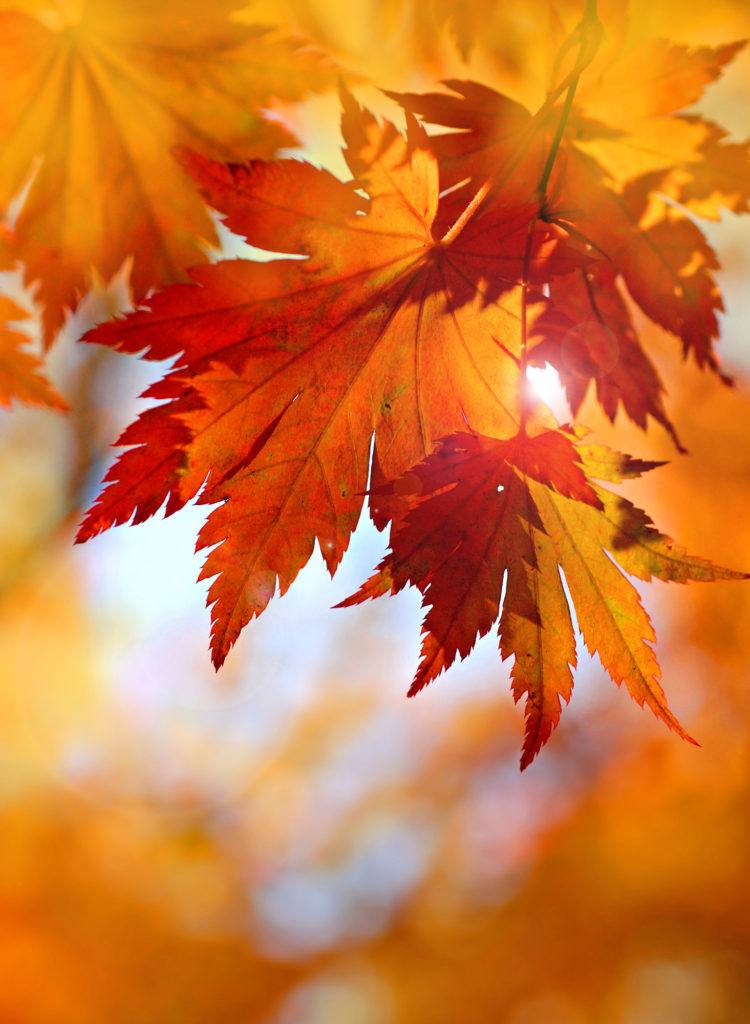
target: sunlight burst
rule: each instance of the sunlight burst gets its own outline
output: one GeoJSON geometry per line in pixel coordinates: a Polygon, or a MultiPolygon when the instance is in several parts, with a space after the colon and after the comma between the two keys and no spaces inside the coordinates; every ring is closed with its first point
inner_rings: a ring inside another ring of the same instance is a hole
{"type": "Polygon", "coordinates": [[[547,362],[543,368],[529,367],[526,370],[527,379],[536,396],[542,401],[547,404],[558,419],[565,420],[570,419],[570,410],[558,372],[547,362]]]}

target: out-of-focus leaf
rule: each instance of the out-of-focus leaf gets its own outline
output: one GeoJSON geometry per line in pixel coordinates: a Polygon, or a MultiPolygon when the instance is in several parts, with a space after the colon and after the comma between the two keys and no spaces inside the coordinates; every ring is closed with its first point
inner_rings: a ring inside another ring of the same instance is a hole
{"type": "Polygon", "coordinates": [[[66,308],[74,308],[89,284],[91,267],[108,280],[128,256],[135,256],[131,280],[136,300],[154,286],[183,278],[185,268],[205,259],[205,246],[216,241],[213,226],[192,184],[173,157],[174,146],[189,145],[213,158],[234,159],[268,155],[293,141],[281,125],[260,115],[273,97],[292,99],[331,83],[330,65],[305,46],[233,20],[237,0],[219,0],[208,7],[174,0],[156,5],[141,0],[125,4],[115,0],[19,0],[0,9],[0,73],[4,82],[0,102],[0,143],[4,148],[0,179],[0,206],[5,207],[29,186],[15,227],[16,256],[24,262],[27,281],[39,280],[46,339],[50,342],[63,321],[66,308]]]}

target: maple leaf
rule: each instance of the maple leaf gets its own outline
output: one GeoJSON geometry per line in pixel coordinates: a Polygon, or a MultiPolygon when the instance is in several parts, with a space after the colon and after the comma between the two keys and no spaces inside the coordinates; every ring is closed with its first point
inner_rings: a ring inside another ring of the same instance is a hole
{"type": "Polygon", "coordinates": [[[676,172],[667,186],[669,193],[699,215],[707,219],[718,220],[723,209],[728,209],[736,213],[750,213],[750,143],[728,141],[727,133],[717,125],[703,122],[705,136],[702,140],[698,152],[684,173],[676,172]]]}
{"type": "Polygon", "coordinates": [[[24,349],[29,340],[26,335],[13,328],[10,324],[27,319],[28,314],[6,296],[0,296],[0,406],[9,406],[13,400],[28,404],[63,410],[68,406],[42,373],[42,360],[24,349]]]}
{"type": "Polygon", "coordinates": [[[571,133],[578,147],[594,156],[613,180],[622,183],[646,173],[681,166],[689,172],[693,166],[709,139],[717,146],[720,140],[715,138],[716,126],[699,116],[687,116],[680,113],[700,100],[706,87],[716,80],[745,45],[743,41],[712,47],[690,47],[663,39],[643,39],[627,24],[621,32],[611,34],[581,81],[571,119],[571,133]]]}
{"type": "Polygon", "coordinates": [[[643,580],[708,581],[748,577],[689,555],[653,527],[649,518],[626,499],[592,482],[592,477],[618,483],[654,467],[599,446],[582,446],[573,432],[559,430],[501,440],[462,433],[445,439],[423,462],[383,489],[397,508],[390,534],[390,549],[372,577],[342,607],[415,584],[427,609],[424,621],[421,661],[408,694],[412,696],[459,658],[465,657],[499,617],[504,576],[507,580],[499,623],[501,657],[514,657],[511,675],[515,700],[526,694],[526,729],[521,766],[528,766],[560,720],[562,702],[571,699],[576,653],[571,615],[560,572],[564,575],[584,642],[617,684],[624,683],[636,703],[647,706],[682,738],[690,739],[668,707],[653,647],[654,632],[637,592],[620,569],[643,580]]]}
{"type": "MultiPolygon", "coordinates": [[[[596,285],[583,293],[575,283],[571,295],[558,280],[555,305],[584,317],[598,337],[616,341],[622,363],[610,366],[603,384],[601,367],[587,374],[582,371],[590,355],[581,329],[568,338],[566,354],[555,337],[547,338],[542,351],[568,381],[568,391],[577,407],[591,381],[596,381],[597,395],[611,418],[619,405],[642,427],[650,414],[677,438],[663,405],[663,387],[638,341],[618,288],[619,280],[650,318],[681,339],[684,352],[693,354],[698,364],[720,372],[711,344],[718,335],[717,313],[724,307],[713,274],[719,263],[699,230],[686,215],[660,196],[664,191],[712,214],[716,197],[725,198],[736,211],[746,208],[746,181],[739,172],[747,163],[746,147],[723,144],[720,130],[698,118],[679,119],[670,115],[699,97],[703,88],[737,52],[741,44],[696,50],[655,42],[638,50],[606,47],[590,53],[589,67],[581,68],[563,104],[568,118],[555,167],[550,166],[542,217],[568,229],[572,244],[579,244],[602,265],[588,268],[586,279],[596,285]],[[605,165],[599,162],[614,146],[651,153],[651,161],[627,162],[616,156],[605,165]],[[684,130],[689,138],[678,152],[667,146],[654,150],[651,137],[684,130]],[[578,366],[579,383],[570,386],[570,349],[578,366]],[[653,72],[650,59],[660,54],[659,73],[653,72]],[[617,103],[624,81],[630,82],[625,96],[617,103]],[[711,159],[718,167],[715,181],[711,175],[711,159]],[[614,125],[603,121],[609,111],[614,125]]],[[[440,162],[445,207],[437,216],[449,219],[481,181],[515,190],[520,198],[542,178],[554,126],[561,123],[559,85],[535,115],[513,100],[481,84],[451,80],[444,83],[449,92],[420,95],[389,93],[409,112],[452,131],[431,136],[430,143],[440,162]]],[[[542,327],[559,327],[560,319],[546,317],[542,327]]]]}
{"type": "MultiPolygon", "coordinates": [[[[713,350],[713,342],[719,335],[717,313],[723,310],[721,295],[713,274],[719,267],[716,255],[692,220],[657,194],[664,176],[659,172],[642,176],[629,183],[619,193],[602,183],[599,169],[591,159],[579,153],[570,153],[558,195],[550,201],[550,218],[564,224],[605,258],[607,268],[615,273],[600,275],[599,292],[612,292],[618,274],[633,298],[650,319],[681,339],[684,354],[692,354],[699,365],[720,372],[718,360],[713,350]]],[[[647,411],[663,422],[663,412],[652,404],[647,411]]],[[[614,310],[619,308],[616,296],[610,294],[606,300],[614,310]]]]}
{"type": "Polygon", "coordinates": [[[316,540],[331,573],[338,565],[360,514],[367,482],[373,431],[379,467],[391,479],[425,456],[438,438],[472,423],[489,433],[513,435],[520,421],[523,273],[532,281],[555,267],[556,234],[536,219],[536,205],[504,205],[501,195],[439,239],[431,230],[438,201],[438,171],[424,135],[412,119],[406,139],[387,121],[381,125],[344,93],[345,155],[356,180],[344,184],[323,171],[297,161],[222,165],[190,153],[184,157],[209,203],[224,213],[227,225],[257,246],[307,257],[259,263],[237,259],[192,271],[193,285],[176,285],[148,301],[148,308],[96,329],[87,339],[158,360],[181,353],[178,367],[149,393],[171,401],[144,414],[120,439],[132,447],[109,472],[110,483],[82,525],[79,540],[135,516],[139,522],[166,501],[168,514],[194,496],[207,478],[200,502],[219,503],[199,535],[199,548],[211,547],[201,578],[217,577],[211,586],[213,660],[219,666],[245,623],[264,609],[277,586],[283,594],[309,558],[316,540]]]}
{"type": "Polygon", "coordinates": [[[576,148],[594,157],[609,179],[621,186],[637,177],[661,170],[660,189],[704,217],[717,220],[722,207],[737,212],[747,212],[750,195],[750,143],[729,142],[723,128],[701,116],[682,112],[699,100],[707,86],[716,81],[747,43],[743,40],[715,47],[690,47],[662,39],[641,39],[631,31],[624,31],[600,54],[587,75],[582,79],[571,119],[571,132],[576,148]]]}
{"type": "Polygon", "coordinates": [[[529,364],[541,367],[548,363],[557,368],[573,415],[577,416],[592,381],[595,385],[597,401],[612,422],[621,406],[632,421],[645,430],[649,414],[662,424],[672,437],[678,450],[684,451],[664,406],[664,387],[652,362],[642,348],[633,325],[629,310],[617,284],[614,272],[607,263],[600,262],[588,270],[582,268],[550,283],[550,305],[535,322],[534,333],[540,340],[529,351],[529,364]]]}
{"type": "MultiPolygon", "coordinates": [[[[7,407],[14,401],[61,410],[67,409],[67,405],[43,374],[43,362],[35,355],[27,350],[28,337],[12,325],[28,320],[28,314],[8,296],[0,295],[0,406],[7,407]]],[[[13,262],[9,234],[0,230],[0,271],[13,270],[13,262]]]]}
{"type": "MultiPolygon", "coordinates": [[[[622,137],[624,126],[605,127],[573,101],[583,71],[596,66],[601,27],[589,2],[586,15],[563,45],[552,89],[537,114],[477,83],[449,83],[454,95],[401,96],[407,112],[407,134],[365,112],[344,90],[342,129],[351,182],[296,160],[223,163],[183,148],[179,158],[229,229],[273,256],[266,262],[231,260],[190,270],[190,284],[177,284],[147,299],[134,314],[98,327],[85,339],[151,359],[175,359],[172,369],[145,394],[164,403],[145,412],[119,439],[128,448],[109,472],[106,487],[80,527],[79,541],[118,523],[143,520],[165,504],[169,515],[193,498],[214,507],[198,537],[198,549],[209,549],[200,579],[210,580],[213,661],[218,669],[247,621],[262,613],[276,590],[285,593],[317,545],[333,575],[361,513],[369,476],[373,521],[391,525],[391,553],[349,604],[415,583],[427,604],[422,660],[410,692],[414,693],[469,650],[499,616],[501,654],[512,657],[515,699],[526,695],[525,767],[549,737],[572,690],[576,650],[564,575],[585,643],[614,679],[686,739],[661,690],[652,626],[625,574],[676,580],[745,578],[688,555],[656,531],[645,514],[594,480],[620,481],[653,466],[583,443],[573,428],[556,429],[549,413],[530,400],[525,378],[529,363],[549,360],[560,367],[576,408],[592,378],[609,417],[621,406],[642,427],[652,415],[678,440],[664,408],[662,385],[633,328],[622,286],[652,318],[677,335],[701,365],[719,369],[711,347],[721,303],[712,275],[718,262],[695,225],[659,193],[675,187],[674,167],[660,166],[619,182],[583,144],[622,137]],[[460,131],[428,138],[415,115],[460,131]]],[[[664,113],[653,79],[633,117],[639,122],[664,113]]],[[[691,96],[710,77],[711,57],[676,90],[691,96]]]]}
{"type": "Polygon", "coordinates": [[[48,343],[89,282],[90,267],[108,280],[128,256],[135,256],[131,280],[136,301],[151,287],[184,278],[184,268],[205,259],[205,245],[216,243],[216,233],[201,201],[171,153],[173,146],[189,145],[214,158],[235,159],[270,155],[292,137],[257,111],[272,98],[292,99],[331,83],[330,68],[318,56],[297,44],[231,19],[238,0],[218,0],[208,6],[176,0],[156,4],[114,0],[19,0],[0,9],[0,73],[4,82],[0,104],[0,139],[4,152],[0,176],[0,205],[5,207],[31,182],[16,224],[17,255],[25,264],[27,281],[38,280],[48,343]]]}

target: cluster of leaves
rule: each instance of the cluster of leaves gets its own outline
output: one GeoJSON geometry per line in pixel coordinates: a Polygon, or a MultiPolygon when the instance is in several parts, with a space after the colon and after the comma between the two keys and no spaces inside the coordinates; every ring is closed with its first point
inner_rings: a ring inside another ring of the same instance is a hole
{"type": "MultiPolygon", "coordinates": [[[[526,369],[550,363],[559,372],[575,415],[590,388],[611,420],[620,410],[642,428],[655,419],[681,447],[664,402],[664,386],[635,329],[632,305],[680,340],[684,354],[722,378],[714,346],[721,307],[715,256],[690,214],[748,209],[748,147],[728,142],[718,126],[680,112],[695,102],[740,46],[692,49],[659,40],[633,46],[626,18],[602,24],[591,1],[556,51],[546,99],[536,112],[478,82],[449,80],[438,93],[390,95],[401,107],[407,130],[375,118],[342,88],[344,155],[352,176],[348,182],[301,160],[259,160],[280,144],[276,128],[254,118],[272,138],[259,141],[236,101],[239,89],[253,88],[253,109],[269,94],[291,96],[326,84],[329,66],[316,56],[224,20],[230,1],[188,28],[172,5],[160,10],[156,37],[150,8],[95,2],[53,42],[34,40],[32,69],[15,75],[14,107],[29,103],[32,87],[40,110],[0,184],[6,202],[32,152],[47,151],[16,226],[16,244],[31,279],[41,279],[48,331],[54,331],[91,263],[105,275],[135,253],[134,290],[141,309],[92,331],[85,340],[175,365],[145,394],[159,401],[128,427],[118,443],[126,447],[78,533],[81,541],[115,524],[142,521],[165,505],[169,515],[194,498],[214,507],[197,540],[206,557],[214,664],[219,668],[246,623],[264,610],[277,588],[284,593],[318,545],[331,574],[341,562],[369,491],[371,516],[380,528],[390,525],[390,553],[351,602],[416,584],[426,607],[422,656],[412,694],[467,652],[498,618],[501,655],[513,658],[513,694],[526,697],[525,767],[548,738],[570,696],[576,657],[570,603],[586,643],[618,684],[686,738],[661,689],[652,628],[636,591],[618,567],[642,579],[709,580],[742,576],[690,556],[657,531],[644,513],[596,481],[619,483],[655,466],[585,442],[583,428],[560,425],[526,388],[526,369]],[[213,233],[189,175],[229,228],[256,247],[288,256],[263,262],[240,259],[193,266],[188,278],[144,299],[148,286],[176,279],[213,233]],[[123,130],[86,157],[70,152],[67,130],[54,115],[59,93],[61,75],[70,122],[147,123],[131,141],[123,130]],[[296,77],[259,75],[257,54],[270,45],[304,65],[296,77]],[[228,83],[205,70],[217,52],[244,69],[228,83]],[[108,181],[101,207],[83,212],[95,176],[108,181]],[[48,195],[63,188],[66,202],[51,207],[48,195]],[[200,29],[202,51],[189,49],[200,29]]],[[[34,13],[11,14],[16,61],[27,33],[52,32],[34,13]]],[[[17,130],[0,111],[0,135],[17,130]]]]}

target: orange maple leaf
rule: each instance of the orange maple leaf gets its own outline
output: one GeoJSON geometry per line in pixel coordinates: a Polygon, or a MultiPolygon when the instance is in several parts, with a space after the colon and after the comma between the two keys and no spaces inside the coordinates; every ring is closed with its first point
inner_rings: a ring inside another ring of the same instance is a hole
{"type": "Polygon", "coordinates": [[[536,219],[537,207],[505,205],[500,196],[439,239],[432,232],[438,200],[438,169],[421,130],[413,120],[406,139],[387,122],[381,125],[344,95],[345,154],[356,180],[343,184],[325,172],[296,161],[225,166],[190,154],[185,158],[210,203],[225,212],[227,225],[258,246],[308,257],[267,262],[229,261],[193,271],[193,285],[177,285],[148,301],[148,309],[96,329],[88,339],[159,359],[182,352],[177,369],[150,393],[172,402],[146,413],[120,440],[135,445],[110,472],[110,484],[83,523],[80,540],[135,514],[137,521],[154,512],[167,497],[169,513],[193,496],[208,477],[200,502],[221,503],[200,533],[199,547],[212,547],[201,576],[218,577],[211,586],[214,661],[219,666],[245,623],[265,608],[277,584],[283,594],[311,555],[316,539],[331,573],[338,566],[363,505],[373,431],[380,468],[391,479],[425,456],[438,438],[472,423],[497,434],[513,434],[520,423],[521,279],[526,264],[529,280],[555,267],[556,234],[536,219]]]}
{"type": "Polygon", "coordinates": [[[29,184],[16,225],[17,257],[25,262],[27,281],[38,280],[48,343],[89,284],[91,267],[107,280],[129,256],[133,256],[132,284],[136,301],[151,287],[182,278],[186,267],[205,259],[205,246],[216,242],[215,230],[200,199],[171,153],[174,146],[189,145],[214,158],[235,159],[269,155],[292,140],[287,131],[262,116],[259,109],[274,97],[295,98],[331,82],[330,67],[308,48],[231,19],[238,0],[217,0],[209,5],[170,0],[158,4],[115,0],[18,0],[0,10],[0,144],[4,148],[0,175],[0,207],[6,207],[29,184]]]}
{"type": "Polygon", "coordinates": [[[8,406],[14,401],[61,410],[67,409],[67,404],[43,374],[41,359],[25,349],[29,341],[26,335],[10,326],[13,322],[26,320],[28,314],[6,296],[0,296],[0,406],[8,406]]]}
{"type": "MultiPolygon", "coordinates": [[[[14,401],[61,410],[65,410],[68,406],[44,375],[42,360],[28,350],[29,338],[12,325],[28,320],[28,315],[11,297],[0,295],[0,406],[7,407],[14,401]]],[[[10,240],[7,233],[0,231],[0,270],[5,271],[13,269],[10,240]]]]}

